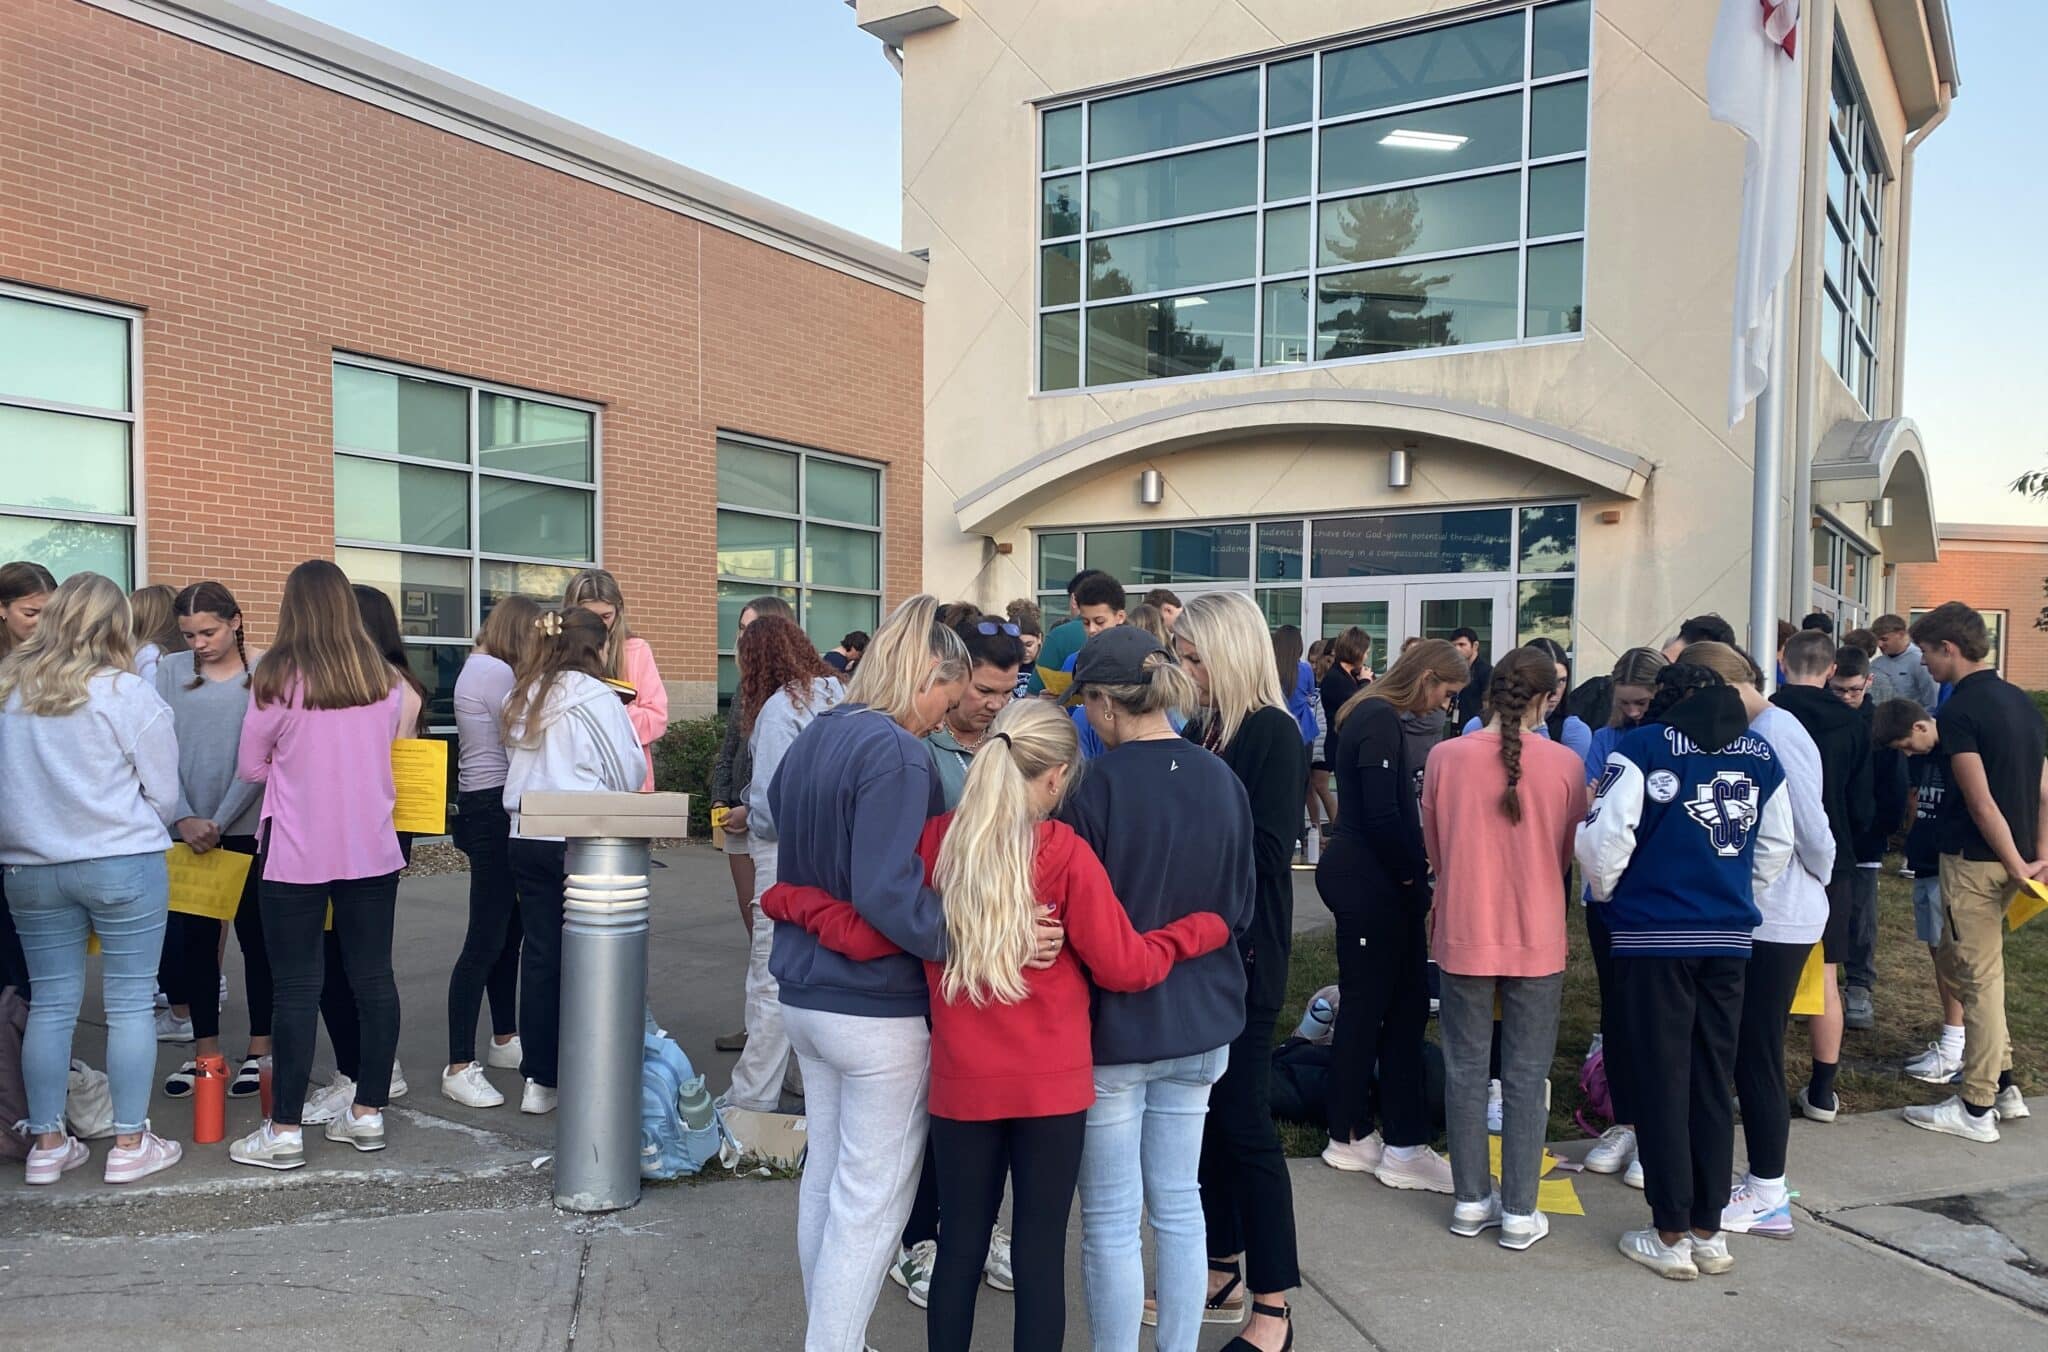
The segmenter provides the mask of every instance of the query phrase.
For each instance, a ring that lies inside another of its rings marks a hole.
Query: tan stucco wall
[[[904,247],[930,249],[924,386],[927,400],[924,568],[928,587],[991,604],[1032,590],[1032,525],[1087,525],[1586,493],[1578,618],[1581,664],[1600,665],[1625,646],[1666,637],[1681,616],[1712,608],[1739,621],[1746,613],[1753,428],[1723,426],[1743,146],[1737,133],[1707,118],[1704,77],[1716,6],[1667,0],[1595,0],[1585,331],[1578,341],[1481,352],[1448,352],[1279,373],[1251,372],[1151,387],[1033,396],[1036,98],[1167,72],[1461,6],[1412,0],[1225,0],[1219,5],[1143,0],[947,0],[958,21],[912,36],[904,46]],[[1441,397],[1499,407],[1646,458],[1657,466],[1643,499],[1627,503],[1518,458],[1423,448],[1410,490],[1385,489],[1384,445],[1362,435],[1259,437],[1154,459],[1170,486],[1161,507],[1139,507],[1134,484],[1140,462],[1088,473],[988,529],[989,540],[963,534],[951,504],[1005,470],[1089,430],[1184,401],[1248,391],[1337,388]],[[1895,165],[1904,125],[1867,0],[1842,0],[1845,24]],[[1856,407],[1822,361],[1815,438]],[[1596,524],[1601,506],[1621,506],[1619,524]],[[1781,518],[1789,536],[1789,480]]]

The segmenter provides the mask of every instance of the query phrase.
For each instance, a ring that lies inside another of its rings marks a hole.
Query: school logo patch
[[[1761,814],[1756,785],[1747,773],[1739,771],[1720,771],[1710,781],[1697,787],[1692,800],[1685,805],[1688,816],[1708,832],[1716,853],[1724,858],[1740,855]]]
[[[1680,781],[1677,775],[1669,770],[1659,769],[1651,773],[1646,779],[1646,792],[1651,799],[1661,804],[1668,804],[1677,797],[1680,787]]]

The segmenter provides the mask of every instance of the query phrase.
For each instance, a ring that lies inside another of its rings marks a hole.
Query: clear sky
[[[579,0],[288,0],[290,8],[891,245],[900,240],[898,78],[842,0]],[[2036,243],[2048,227],[2048,187],[2037,103],[2039,53],[2048,49],[2048,4],[2037,0],[1952,0],[1964,89],[1949,119],[1920,150],[1912,237],[1905,412],[1918,422],[1932,454],[1937,511],[1943,520],[2048,524],[2048,505],[2016,499],[2003,488],[2018,472],[2048,465],[2043,412],[2035,406],[2048,380],[2048,258]]]

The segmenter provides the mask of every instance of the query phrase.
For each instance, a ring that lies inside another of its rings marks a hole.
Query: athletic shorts
[[[1830,912],[1822,936],[1823,956],[1825,963],[1836,964],[1847,962],[1850,956],[1852,919],[1856,878],[1854,869],[1836,872],[1826,888]]]
[[[1913,901],[1916,938],[1931,946],[1939,946],[1944,930],[1944,917],[1939,874],[1935,872],[1919,875],[1913,881]]]

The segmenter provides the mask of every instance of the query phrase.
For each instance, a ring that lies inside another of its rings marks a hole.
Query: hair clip
[[[545,636],[551,638],[560,637],[563,625],[561,611],[543,611],[535,620],[535,626]]]

